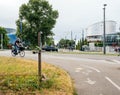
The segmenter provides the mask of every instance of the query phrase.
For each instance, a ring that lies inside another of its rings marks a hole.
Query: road
[[[69,54],[49,53],[42,53],[42,61],[47,63],[52,64],[64,69],[65,70],[69,73],[73,80],[75,85],[75,87],[77,91],[78,95],[120,95],[120,57],[118,56],[111,56],[97,55],[93,55],[75,54],[77,55]],[[28,51],[27,50],[25,58],[37,60],[37,54],[35,54],[35,55]],[[10,51],[0,51],[0,55],[11,56],[10,53]]]

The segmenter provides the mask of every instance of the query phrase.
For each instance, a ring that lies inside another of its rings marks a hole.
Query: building
[[[103,22],[100,22],[96,23],[92,25],[89,26],[86,31],[87,33],[86,34],[86,38],[89,43],[89,46],[91,50],[94,50],[96,45],[100,43],[102,44],[103,40],[103,30],[104,26],[103,28]],[[105,41],[105,45],[108,46],[112,46],[110,47],[115,46],[119,46],[120,44],[119,40],[120,42],[120,32],[118,31],[117,30],[117,23],[114,21],[109,20],[111,21],[106,21],[106,26]]]
[[[7,34],[10,40],[9,42],[10,44],[14,44],[14,43],[16,39],[16,35],[14,34],[16,34],[16,30],[12,28],[5,28],[7,32]]]

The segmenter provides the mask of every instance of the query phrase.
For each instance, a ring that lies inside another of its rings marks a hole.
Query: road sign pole
[[[38,75],[39,85],[40,87],[41,77],[41,46],[40,46],[41,42],[41,34],[42,33],[38,32],[38,47],[40,47],[40,50],[39,48],[38,55]]]

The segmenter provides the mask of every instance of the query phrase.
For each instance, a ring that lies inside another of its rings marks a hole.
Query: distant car
[[[46,46],[42,48],[42,50],[49,51],[57,51],[58,53],[58,48],[56,48],[52,46]]]

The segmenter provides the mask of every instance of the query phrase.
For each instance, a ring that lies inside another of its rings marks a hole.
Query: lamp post
[[[84,29],[82,29],[82,42],[83,44],[81,45],[84,45]]]
[[[22,19],[20,19],[20,32],[22,32]]]
[[[82,28],[81,32],[81,36],[83,36],[79,39],[81,39],[81,51],[83,51],[82,45],[83,47],[84,43],[84,29]]]
[[[73,52],[73,34],[71,30],[71,46],[70,48]]]
[[[106,47],[105,43],[106,45],[105,40],[105,34],[106,30],[105,23],[105,8],[107,5],[108,4],[104,4],[103,13],[103,19],[104,17],[103,21],[104,19],[103,24],[104,24],[103,27],[103,33],[104,31],[103,36],[103,54],[106,54]]]
[[[22,42],[22,16],[20,16],[20,36]]]

